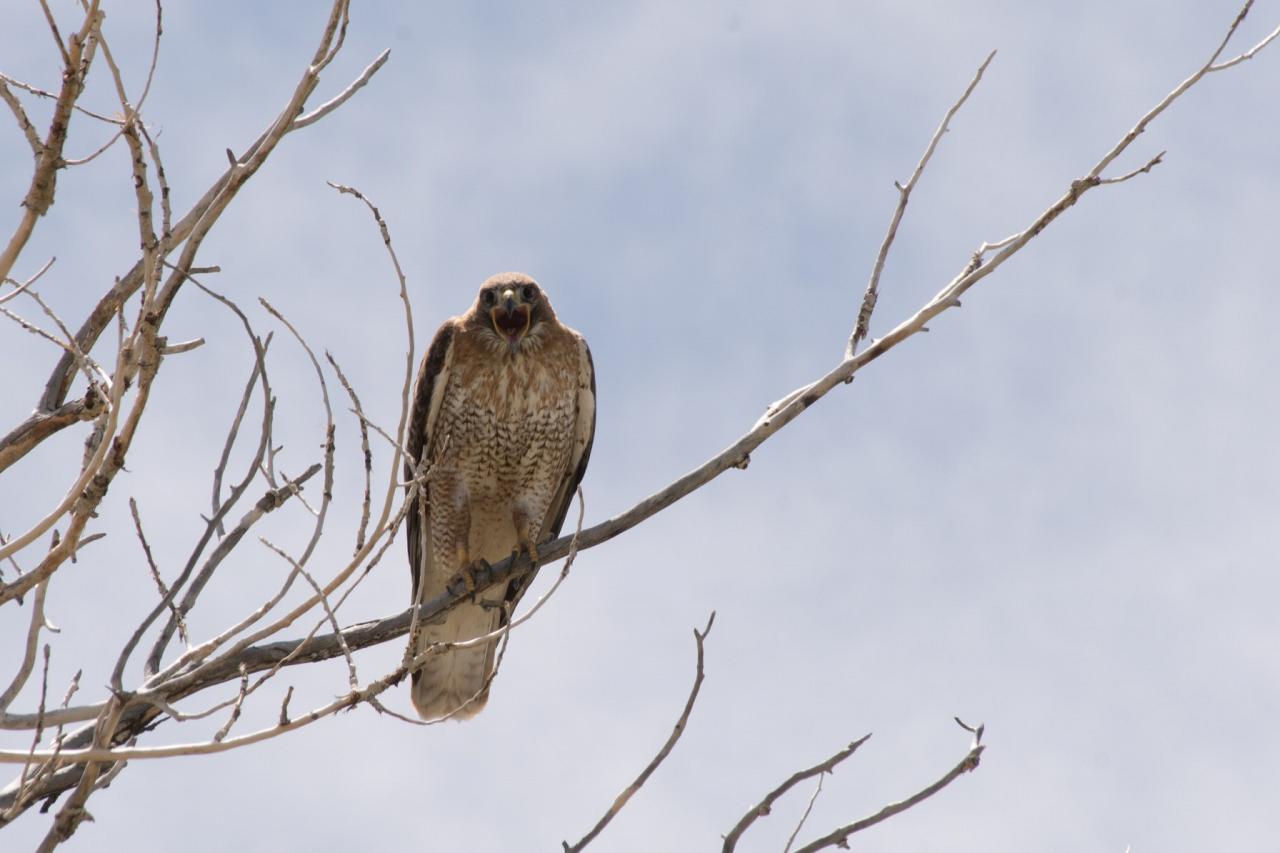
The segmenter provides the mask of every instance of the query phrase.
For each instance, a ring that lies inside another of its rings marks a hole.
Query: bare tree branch
[[[21,458],[31,449],[63,428],[72,424],[96,419],[103,413],[105,400],[95,387],[89,386],[83,398],[67,402],[48,412],[36,412],[0,439],[0,472]]]
[[[186,246],[177,264],[180,272],[193,269],[193,260],[201,242],[233,199],[241,186],[251,178],[272,153],[283,136],[296,129],[294,120],[319,81],[319,75],[329,60],[319,63],[314,62],[306,69],[291,98],[277,118],[220,177],[162,239],[158,251],[163,258],[185,242]],[[105,294],[77,332],[76,341],[84,351],[90,350],[118,308],[133,296],[143,281],[145,261],[141,260]],[[61,405],[68,390],[71,363],[63,357],[50,374],[37,410],[49,411]],[[332,58],[339,26],[345,19],[349,0],[334,0],[329,19],[317,48],[317,56]],[[180,279],[171,278],[158,309],[162,319],[180,284]]]
[[[888,229],[877,256],[846,351],[849,355],[855,352],[859,343],[867,336],[871,317],[877,301],[880,278],[913,189],[927,166],[943,136],[948,131],[950,122],[978,85],[997,52],[992,51],[980,65],[975,75],[961,96],[948,110],[933,135],[925,151],[906,184],[894,183],[899,193],[899,200]]]
[[[364,490],[361,508],[361,517],[354,552],[359,552],[365,542],[370,515],[371,499],[372,457],[368,439],[369,428],[358,396],[332,354],[326,351],[325,356],[334,369],[342,386],[351,400],[359,425],[364,476]]]
[[[784,848],[783,853],[790,853],[792,846],[810,815],[818,797],[821,793],[825,776],[820,773],[815,789],[807,802],[806,807],[795,827],[790,835]]]
[[[304,128],[320,120],[343,104],[360,89],[364,87],[378,70],[386,63],[390,55],[390,50],[386,49],[368,66],[361,73],[351,84],[338,95],[309,113],[294,120],[290,130],[296,130]]]
[[[980,743],[983,727],[971,728],[960,722],[961,726],[974,733],[972,745],[964,758],[942,777],[930,785],[901,801],[886,806],[871,816],[845,825],[799,849],[795,853],[813,853],[831,846],[844,847],[849,836],[883,821],[912,807],[940,791],[962,775],[976,770],[985,747]]]
[[[0,78],[0,99],[8,105],[25,137],[34,156],[39,157],[43,150],[43,145],[35,129],[20,102],[10,89],[6,80]]]
[[[74,789],[45,841],[50,848],[76,831],[90,794],[120,771],[125,760],[223,752],[273,738],[365,702],[387,714],[377,697],[401,681],[415,660],[360,688],[353,652],[406,634],[418,620],[437,618],[474,594],[533,571],[526,555],[476,567],[436,598],[386,618],[340,629],[337,616],[342,604],[389,547],[407,508],[400,478],[404,432],[415,365],[413,320],[405,278],[379,210],[355,189],[333,185],[363,201],[374,216],[396,272],[409,336],[398,429],[392,436],[365,417],[359,398],[330,356],[360,422],[367,483],[355,553],[327,578],[305,566],[317,549],[332,488],[335,433],[324,373],[307,342],[267,302],[262,303],[296,335],[315,367],[327,415],[325,460],[267,493],[200,563],[229,509],[261,470],[274,480],[273,402],[265,371],[265,348],[241,314],[257,359],[214,477],[213,516],[182,574],[166,589],[148,552],[162,600],[126,644],[113,674],[111,696],[100,702],[75,708],[46,709],[44,696],[35,714],[10,714],[0,706],[0,727],[36,729],[32,750],[0,751],[0,761],[24,765],[21,777],[0,795],[0,826],[36,802]],[[66,332],[65,352],[49,378],[37,414],[0,440],[0,472],[60,429],[83,420],[96,420],[82,470],[61,504],[27,532],[0,544],[0,559],[10,557],[55,527],[61,536],[35,568],[0,588],[0,605],[34,588],[42,601],[48,577],[91,538],[82,533],[124,462],[164,355],[184,351],[193,344],[169,344],[159,329],[180,288],[192,279],[199,246],[245,182],[259,169],[283,137],[322,118],[354,95],[386,61],[386,51],[337,97],[305,114],[306,103],[345,39],[349,10],[345,0],[335,0],[314,56],[276,120],[173,227],[159,151],[133,106],[101,32],[97,5],[88,6],[79,43],[74,35],[64,47],[66,68],[79,67],[81,87],[96,45],[101,47],[126,116],[115,124],[129,147],[142,256],[101,300],[74,336]],[[1125,182],[1161,163],[1161,154],[1126,174],[1104,177],[1103,173],[1157,115],[1203,76],[1246,60],[1274,40],[1276,32],[1233,60],[1218,59],[1252,3],[1244,7],[1211,60],[1139,121],[1085,178],[1079,180],[1022,231],[997,244],[985,243],[946,287],[883,338],[856,352],[865,336],[885,264],[909,197],[952,119],[978,84],[992,57],[984,62],[962,96],[947,112],[900,195],[844,358],[828,372],[775,403],[748,432],[700,467],[616,517],[583,530],[581,509],[575,534],[539,546],[542,562],[568,556],[560,577],[534,609],[494,632],[505,641],[563,582],[576,553],[622,533],[728,470],[745,466],[751,452],[824,395],[960,301],[961,295],[1027,244],[1093,187]],[[187,650],[160,669],[167,642],[218,566],[262,516],[298,494],[302,483],[323,469],[325,482],[312,537],[286,579],[273,597],[214,637]],[[291,687],[284,697],[277,725],[237,736],[229,734],[247,700],[282,668],[341,656],[349,663],[349,690],[334,701],[290,718]],[[222,477],[256,381],[263,383],[264,411],[258,456],[243,480],[222,504]],[[167,720],[194,719],[229,707],[231,716],[212,741],[136,747],[137,736]],[[681,737],[703,679],[703,643],[712,621],[697,637],[698,671],[684,712],[663,749],[585,837],[567,851],[585,848],[640,788]],[[975,767],[982,749],[977,728],[973,747],[960,766],[914,796],[812,842],[805,851],[842,843],[849,835],[910,807]],[[113,317],[118,320],[117,364],[82,401],[64,402],[77,367],[96,379],[87,357]],[[864,738],[822,764],[795,774],[744,817],[725,840],[727,850],[772,803],[805,778],[821,777],[863,743]],[[368,428],[383,434],[395,452],[379,511],[374,519]],[[160,615],[169,613],[138,685],[127,690],[123,673],[132,652]],[[201,691],[239,680],[235,695],[198,714],[175,707]],[[5,698],[11,701],[31,674],[39,631],[33,615],[22,665]],[[305,600],[283,615],[272,613],[299,575],[312,587]],[[45,726],[91,722],[45,749],[39,747]],[[39,146],[38,177],[55,142],[60,153],[66,128],[44,139],[25,134]],[[308,613],[318,621],[300,640],[274,639]],[[6,274],[26,241],[21,225],[1,258]],[[64,84],[54,114],[68,118],[79,95]],[[163,221],[157,235],[148,159],[155,169]],[[431,474],[425,467],[410,478],[410,499]],[[124,311],[140,295],[132,328],[125,327]],[[51,176],[39,188],[52,203]],[[54,170],[67,164],[56,152]],[[444,644],[422,652],[438,655]]]
[[[769,793],[756,805],[746,812],[738,822],[724,837],[722,853],[731,853],[744,832],[760,817],[769,815],[775,802],[799,783],[810,778],[833,772],[836,766],[855,753],[872,735],[867,734],[851,743],[822,762],[811,767],[798,771]]]
[[[46,719],[46,711],[48,680],[48,672],[51,653],[49,645],[45,644],[43,651],[43,668],[40,697],[36,717],[37,719],[28,758],[23,764],[22,773],[11,788],[16,788],[15,796],[0,815],[0,823],[10,820],[16,815],[28,799],[29,775],[34,758],[34,753],[42,738]],[[71,691],[67,691],[69,699]]]
[[[72,107],[81,94],[95,52],[96,40],[93,35],[98,17],[98,0],[94,0],[87,12],[79,30],[70,37],[68,45],[64,46],[59,38],[58,43],[63,59],[63,84],[58,96],[49,130],[43,140],[30,186],[23,203],[24,211],[22,219],[0,255],[0,281],[8,277],[14,263],[32,234],[37,219],[45,214],[53,203],[57,174],[70,120]],[[56,36],[56,27],[46,5],[42,3]]]
[[[6,278],[4,282],[16,285],[16,290],[10,292],[0,297],[0,304],[7,302],[24,292],[49,270],[57,258],[52,256],[40,269],[25,281],[19,284],[12,279]]]
[[[27,681],[34,667],[40,631],[46,627],[45,608],[45,601],[47,590],[47,580],[37,585],[34,597],[23,658],[18,670],[10,684],[0,695],[0,713],[6,712],[10,704]]]
[[[142,525],[135,498],[129,497],[129,505],[136,532],[153,579],[161,596],[162,602],[167,601],[170,612],[177,625],[180,637],[184,643],[188,641],[188,634],[185,622],[182,615],[174,604],[169,589],[163,581],[142,528]],[[123,689],[118,681],[113,684],[113,689],[119,691]]]
[[[588,833],[573,845],[562,841],[564,853],[578,853],[594,840],[639,790],[671,751],[684,732],[704,679],[704,642],[712,627],[715,616],[714,610],[710,615],[707,624],[701,632],[694,628],[697,656],[694,682],[683,710],[666,742],[637,778],[621,792],[606,812]]]

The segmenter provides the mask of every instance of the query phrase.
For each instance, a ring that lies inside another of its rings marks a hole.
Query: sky
[[[934,798],[854,840],[886,851],[1265,850],[1273,839],[1280,693],[1276,519],[1280,481],[1275,211],[1280,201],[1279,47],[1205,80],[1139,137],[1112,175],[1168,152],[1151,174],[1093,191],[952,310],[832,393],[724,476],[616,540],[581,553],[567,582],[535,618],[515,633],[485,713],[466,723],[416,728],[362,709],[227,755],[134,763],[88,806],[93,815],[64,850],[550,850],[582,836],[667,738],[694,677],[693,630],[715,611],[701,696],[678,747],[590,850],[706,850],[779,781],[870,731],[873,738],[826,782],[800,839],[810,839],[923,788],[964,756],[970,741],[952,717],[987,724],[982,766]],[[289,137],[216,226],[199,259],[222,268],[208,283],[239,301],[261,332],[276,331],[270,358],[282,468],[293,473],[318,460],[324,416],[307,356],[256,302],[263,296],[344,367],[374,420],[395,427],[406,348],[396,280],[366,210],[324,182],[357,185],[385,215],[412,294],[419,345],[495,271],[528,271],[592,347],[598,380],[598,430],[584,489],[588,525],[619,513],[736,441],[770,403],[838,362],[897,195],[938,122],[990,50],[1000,51],[916,190],[885,271],[872,336],[888,331],[942,288],[980,245],[1023,229],[1214,49],[1238,8],[1231,2],[708,3],[355,3],[345,50],[323,76],[314,104],[335,95],[386,47],[390,62],[338,113]],[[100,698],[118,647],[157,599],[126,510],[134,495],[163,575],[175,576],[200,529],[222,440],[253,361],[237,322],[208,298],[186,288],[165,324],[172,341],[204,336],[205,346],[165,362],[135,450],[93,529],[108,532],[50,584],[51,695],[84,668],[79,702]],[[326,12],[313,2],[169,4],[155,82],[143,112],[160,145],[176,211],[184,211],[277,114],[314,49]],[[136,258],[138,236],[125,147],[60,176],[57,200],[14,273],[22,279],[56,255],[39,292],[72,325]],[[71,430],[0,476],[0,531],[24,530],[57,501],[75,473],[84,431]],[[210,586],[190,627],[208,637],[254,606],[288,569],[258,542],[246,542]],[[58,352],[10,323],[0,327],[0,418],[6,430],[29,414]],[[362,488],[356,423],[339,405],[338,472],[328,534],[311,568],[332,575],[350,555]],[[0,71],[54,89],[59,68],[37,4],[10,4],[0,15]],[[106,33],[133,90],[145,79],[153,22],[148,3],[107,3]],[[235,730],[272,724],[285,683],[296,687],[293,709],[322,705],[347,689],[342,662],[288,672]],[[410,592],[399,542],[338,614],[348,624],[400,611]],[[9,233],[30,176],[26,142],[0,115],[0,232]],[[806,784],[757,823],[739,850],[780,850],[806,805]],[[297,550],[311,533],[311,516],[296,506],[265,519],[260,535]],[[50,820],[33,810],[4,831],[4,849],[33,849]],[[1280,4],[1260,1],[1239,34],[1242,51],[1280,23]],[[357,656],[364,680],[389,672],[402,653],[398,641]],[[143,745],[195,741],[220,722],[160,726]],[[81,157],[107,139],[102,125],[76,118],[67,151]],[[17,649],[28,611],[5,609],[0,640]],[[82,104],[116,109],[101,67]],[[4,748],[26,748],[27,734],[5,733]],[[22,298],[9,304],[35,320],[39,308]],[[66,31],[75,9],[54,3]],[[411,714],[405,689],[388,704]],[[30,688],[13,710],[35,708]]]

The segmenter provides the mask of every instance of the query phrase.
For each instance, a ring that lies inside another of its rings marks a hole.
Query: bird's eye
[[[484,290],[481,295],[481,303],[486,307],[492,307],[495,303],[496,299],[494,291],[490,290]]]
[[[532,302],[537,298],[538,292],[536,287],[532,285],[525,285],[522,290],[522,296],[525,302]]]

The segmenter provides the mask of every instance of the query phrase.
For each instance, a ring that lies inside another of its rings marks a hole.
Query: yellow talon
[[[466,567],[453,575],[445,587],[450,590],[460,582],[468,594],[474,594],[476,585],[472,574]]]

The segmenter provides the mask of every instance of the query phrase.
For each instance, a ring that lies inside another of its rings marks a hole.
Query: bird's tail
[[[430,655],[419,670],[413,672],[411,696],[415,708],[424,719],[438,719],[444,717],[460,720],[472,718],[483,709],[488,699],[488,685],[493,669],[498,640],[495,638],[472,647],[454,649]],[[415,654],[422,654],[432,643],[450,643],[468,640],[493,632],[499,627],[502,609],[498,606],[467,602],[457,606],[444,617],[443,622],[422,625]]]

